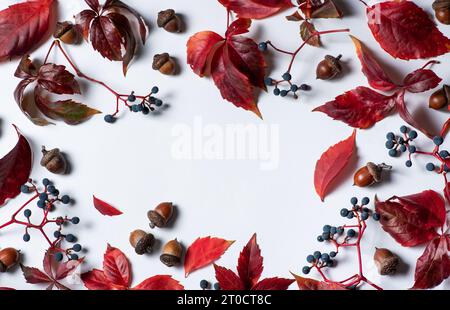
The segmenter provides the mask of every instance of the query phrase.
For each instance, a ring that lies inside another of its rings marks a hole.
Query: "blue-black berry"
[[[345,208],[343,208],[342,210],[341,208],[340,215],[343,217],[347,217],[347,216],[349,212],[349,210]]]
[[[330,233],[328,232],[323,232],[322,234],[322,238],[325,240],[329,240],[330,238]]]
[[[395,145],[394,141],[391,140],[387,140],[389,141],[386,141],[385,146],[387,149],[393,149]]]
[[[315,251],[313,254],[313,255],[315,259],[319,259],[321,257],[322,253],[319,251]]]
[[[313,255],[308,255],[306,259],[306,260],[308,263],[312,263],[316,260],[315,259]]]
[[[26,185],[22,185],[20,188],[20,190],[21,192],[26,194],[30,192],[30,188]]]
[[[282,97],[286,97],[288,95],[288,91],[287,90],[283,90],[280,92],[280,96]]]
[[[47,193],[42,193],[39,195],[39,199],[41,200],[45,200],[44,201],[48,199],[48,197]]]
[[[403,125],[403,126],[400,127],[400,131],[401,133],[405,133],[409,130],[408,129],[407,127]]]
[[[61,232],[59,231],[54,231],[53,235],[54,235],[55,238],[60,238],[61,236]]]
[[[163,101],[159,99],[157,99],[155,100],[155,104],[157,107],[161,107],[163,105]]]
[[[75,244],[74,246],[73,244],[72,250],[76,252],[80,252],[82,250],[82,246],[79,244]]]
[[[259,50],[264,52],[265,51],[266,51],[268,46],[266,42],[260,42],[258,45]]]
[[[42,183],[45,187],[46,186],[50,185],[51,182],[50,181],[48,178],[44,178],[42,181]]]
[[[32,213],[30,209],[26,209],[25,211],[24,209],[24,215],[27,219],[28,218],[30,217]]]
[[[410,147],[409,145],[409,152],[413,154],[414,152],[415,154],[417,150],[416,147],[411,145]]]
[[[113,116],[109,114],[107,114],[106,116],[105,114],[104,120],[105,122],[110,123],[114,123],[116,120],[117,119]]]
[[[275,96],[279,96],[281,92],[279,88],[275,88],[273,91],[273,93]]]
[[[427,163],[426,168],[428,171],[434,171],[435,169],[435,165],[432,163]]]
[[[367,197],[363,197],[361,203],[363,205],[368,205],[370,201],[371,200]]]
[[[155,87],[152,87],[151,92],[153,94],[157,94],[159,92],[159,88],[157,86],[153,86]]]
[[[329,233],[331,229],[331,226],[329,225],[324,225],[323,228],[323,232],[328,232]]]
[[[312,88],[308,85],[306,84],[301,84],[300,86],[300,90],[304,91],[308,91]]]
[[[127,99],[129,102],[135,102],[136,101],[136,97],[133,93],[129,95]]]
[[[302,269],[303,274],[309,274],[311,268],[308,266],[304,266]]]
[[[64,257],[62,252],[58,252],[54,254],[54,257],[55,261],[60,262],[62,261]]]
[[[450,157],[450,153],[446,150],[441,150],[439,153],[439,155],[443,158],[445,158]]]
[[[395,139],[395,136],[393,132],[389,132],[386,136],[386,139],[391,141]]]
[[[406,167],[411,167],[412,165],[412,161],[411,160],[407,160],[405,163]]]
[[[388,156],[395,157],[397,156],[397,150],[393,149],[392,149],[390,150],[389,150],[388,154],[390,155]]]
[[[348,219],[353,219],[354,215],[354,213],[353,212],[349,212],[347,216]]]
[[[418,135],[417,132],[418,131],[413,130],[411,131],[410,131],[408,135],[411,140],[416,139]]]
[[[209,286],[209,282],[206,280],[201,280],[200,283],[200,288],[204,289],[204,290],[208,288]]]
[[[284,73],[282,76],[283,80],[288,81],[290,81],[292,78],[291,74],[288,72]]]
[[[61,202],[64,204],[69,204],[71,200],[70,196],[66,195],[65,195],[61,197]]]
[[[406,145],[401,145],[400,148],[401,153],[402,152],[406,152],[407,148]]]
[[[335,227],[331,227],[330,232],[331,235],[333,235],[337,233],[337,228]]]
[[[329,254],[325,253],[324,252],[321,256],[321,259],[323,262],[327,262],[331,259],[330,258]]]
[[[322,236],[323,235],[319,235],[317,238],[318,243],[319,242],[323,242],[324,240]]]
[[[76,224],[74,225],[79,224],[80,220],[79,217],[74,217],[70,220],[72,222],[70,223]]]
[[[74,242],[76,241],[76,237],[75,236],[71,234],[67,234],[65,238],[67,242]]]
[[[337,253],[335,251],[331,251],[329,254],[330,257],[332,258],[336,257]]]
[[[356,205],[358,203],[358,199],[356,197],[352,197],[350,201],[350,202],[352,205]]]
[[[375,221],[379,221],[380,219],[380,215],[378,213],[374,213],[372,216],[372,217]]]
[[[265,85],[270,86],[272,86],[274,81],[273,80],[272,78],[268,77],[266,77],[264,81]]]
[[[70,254],[70,259],[73,260],[78,260],[79,258],[80,257],[76,254]]]
[[[349,229],[347,232],[347,236],[350,237],[355,237],[356,235],[356,231],[352,229]]]
[[[295,93],[296,92],[298,91],[299,87],[295,84],[291,85],[291,86],[290,90]]]
[[[39,208],[43,209],[45,207],[46,203],[44,200],[38,200],[37,205]]]
[[[216,282],[216,284],[215,282],[213,286],[215,290],[220,290],[220,286],[219,283]]]
[[[369,214],[366,212],[362,212],[361,215],[361,219],[365,221],[366,220],[369,218]]]
[[[27,233],[26,232],[23,236],[23,241],[25,242],[29,242],[31,238],[29,234]]]
[[[434,144],[438,146],[442,145],[444,141],[443,137],[439,136],[435,136],[433,139]]]
[[[55,186],[51,185],[49,185],[47,189],[49,193],[50,192],[52,195],[56,190]]]

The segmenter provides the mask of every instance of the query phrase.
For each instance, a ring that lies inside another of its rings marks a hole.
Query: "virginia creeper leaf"
[[[94,269],[93,270],[82,274],[81,277],[83,283],[87,289],[92,290],[110,290],[113,288],[112,287],[109,283],[102,270]]]
[[[386,1],[367,8],[367,14],[369,27],[375,38],[384,50],[395,58],[399,58],[404,60],[429,58],[438,56],[446,53],[450,51],[450,40],[441,33],[425,11],[418,6],[412,1],[398,0],[400,1]]]
[[[15,127],[19,139],[14,148],[0,160],[0,206],[4,204],[7,200],[16,197],[20,192],[20,186],[26,183],[29,178],[32,166],[32,153],[31,148],[27,140]]]
[[[415,273],[415,281],[413,289],[427,289],[432,288],[440,284],[450,276],[450,258],[448,254],[450,250],[446,236],[442,235],[432,240],[427,246],[423,254],[417,261]]]
[[[419,69],[411,73],[406,76],[403,83],[405,88],[408,92],[415,93],[419,93],[427,91],[434,88],[438,86],[442,80],[440,77],[438,77],[434,71],[427,69]]]
[[[187,51],[188,57],[187,61],[191,68],[195,73],[201,77],[203,77],[208,68],[208,60],[209,62],[213,51],[219,43],[223,43],[224,38],[216,33],[211,31],[204,31],[197,33],[190,38],[187,44]]]
[[[123,214],[123,213],[109,204],[102,200],[93,196],[93,203],[95,208],[102,214],[108,216],[117,216]]]
[[[300,26],[300,34],[303,41],[312,46],[319,47],[321,46],[320,36],[318,35],[312,37],[312,36],[316,31],[316,30],[313,24],[308,21],[304,20]]]
[[[24,276],[27,283],[34,284],[48,283],[52,283],[53,281],[51,278],[37,268],[29,267],[22,265],[21,264],[21,268]]]
[[[335,100],[329,102],[312,110],[324,113],[336,120],[339,120],[355,128],[365,129],[371,127],[378,122],[386,117],[396,106],[396,96],[386,96],[376,92],[366,87],[357,87],[357,88],[349,91],[335,98]]]
[[[159,276],[154,276],[147,279],[142,282],[132,289],[137,290],[183,290],[184,288],[181,284],[170,276],[168,275],[157,275]]]
[[[130,287],[131,283],[131,271],[130,264],[127,258],[122,251],[109,245],[104,255],[103,267],[103,271],[106,278],[109,282],[117,286]]]
[[[237,14],[239,18],[260,19],[268,17],[277,13],[282,10],[293,6],[291,0],[218,0],[223,5],[229,10],[233,11]]]
[[[17,56],[21,56],[25,54],[39,42],[43,39],[49,27],[50,15],[52,10],[53,0],[29,0],[11,6],[0,12],[0,60]]]
[[[299,288],[299,290],[345,290],[345,288],[337,284],[324,282],[325,281],[319,281],[309,278],[305,278],[292,273],[296,281]]]
[[[447,182],[444,189],[444,194],[446,198],[448,203],[450,204],[450,182]]]
[[[263,259],[261,255],[261,251],[257,242],[256,238],[256,234],[254,234],[245,247],[244,247],[239,256],[237,269],[240,278],[246,287],[252,287],[258,282],[263,270]]]
[[[41,66],[38,73],[37,77],[37,81],[38,85],[50,92],[56,94],[80,94],[80,87],[73,74],[67,71],[65,66],[49,63]]]
[[[323,201],[328,192],[329,187],[334,179],[338,176],[347,165],[355,151],[356,130],[354,130],[352,135],[348,138],[331,147],[325,152],[322,155],[316,164],[314,178],[314,183],[316,191],[322,201]]]
[[[205,237],[196,239],[188,248],[185,257],[184,268],[186,277],[191,273],[196,270],[206,266],[212,263],[220,258],[225,252],[235,241],[230,241],[219,238],[209,237]]]
[[[272,278],[266,278],[262,280],[253,286],[252,290],[287,290],[291,284],[296,280],[292,279],[289,279],[274,277]]]
[[[239,276],[231,270],[228,269],[214,264],[215,272],[215,276],[222,290],[243,290],[246,288],[245,287],[241,280]]]

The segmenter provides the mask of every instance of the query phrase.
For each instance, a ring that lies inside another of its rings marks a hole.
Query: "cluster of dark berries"
[[[340,214],[342,217],[346,217],[348,219],[358,218],[363,221],[365,221],[371,217],[376,221],[380,220],[380,216],[379,214],[374,212],[367,207],[366,206],[370,203],[370,199],[367,197],[362,198],[361,202],[362,203],[358,204],[358,200],[356,197],[352,197],[350,201],[352,208],[350,209],[344,208],[340,210]]]
[[[156,109],[156,107],[160,107],[163,105],[163,101],[160,99],[153,96],[159,92],[159,87],[155,86],[151,89],[151,93],[146,96],[136,96],[133,91],[126,99],[127,105],[131,112],[137,113],[141,113],[147,115]],[[105,115],[104,120],[108,123],[114,123],[116,120],[116,116],[118,112],[117,110],[114,114]],[[139,104],[135,102],[139,100]]]
[[[211,283],[209,281],[205,280],[201,280],[200,283],[200,288],[204,290],[206,290],[211,288]],[[216,290],[220,290],[220,286],[217,282],[213,284],[212,287],[213,288]]]

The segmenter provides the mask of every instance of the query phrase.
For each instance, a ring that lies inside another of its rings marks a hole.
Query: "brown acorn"
[[[167,31],[173,33],[178,33],[182,31],[182,22],[180,16],[172,9],[168,9],[158,13],[157,23],[158,27],[163,28]]]
[[[58,39],[67,44],[75,44],[79,43],[80,39],[80,35],[76,25],[75,25],[70,22],[66,21],[64,22],[58,22],[55,29],[54,34],[53,33],[54,38]]]
[[[330,55],[327,55],[318,65],[316,71],[316,73],[317,79],[328,80],[335,78],[336,76],[342,72],[342,67],[340,61],[342,55],[337,56],[339,57],[334,57]]]
[[[168,75],[173,75],[175,74],[177,70],[177,66],[175,60],[167,53],[162,53],[164,54],[159,54],[155,55],[153,61],[152,68],[159,71],[163,74]]]
[[[433,109],[438,110],[443,108],[449,104],[450,96],[450,86],[446,85],[444,85],[441,89],[435,92],[430,96],[429,101],[429,107]]]
[[[20,257],[20,252],[17,250],[13,248],[5,248],[1,250],[0,251],[0,272],[5,272],[12,268],[16,265],[18,264]]]
[[[377,165],[369,161],[366,165],[357,170],[354,176],[354,185],[361,187],[366,187],[371,185],[382,181],[382,171],[385,169],[392,169],[392,167],[383,163],[378,165]]]
[[[42,152],[43,156],[40,162],[41,166],[45,167],[46,169],[52,173],[57,174],[63,174],[67,172],[67,167],[68,167],[66,158],[64,156],[60,151],[58,148],[53,149],[49,151],[46,150],[45,146],[42,146]]]
[[[374,256],[374,260],[377,267],[380,275],[390,275],[395,273],[399,264],[400,261],[397,255],[393,254],[390,250],[383,248],[376,248],[376,250]]]
[[[152,250],[155,240],[154,236],[150,233],[146,233],[145,231],[141,230],[135,230],[130,234],[129,241],[133,248],[135,248],[135,252],[139,255],[142,255],[146,253],[150,253]]]
[[[175,239],[170,241],[163,247],[162,255],[161,253],[160,259],[162,263],[169,267],[175,266],[180,264],[181,260],[182,251],[182,247],[180,243]]]
[[[174,208],[172,203],[170,202],[163,202],[158,205],[155,209],[148,212],[147,215],[150,221],[150,227],[154,229],[155,226],[160,228],[165,226],[173,215],[173,210]]]
[[[444,23],[442,24],[450,25],[450,0],[435,0],[432,6],[435,12],[435,15],[439,22]]]

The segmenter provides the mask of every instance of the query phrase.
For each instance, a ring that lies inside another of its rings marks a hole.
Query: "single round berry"
[[[283,80],[288,81],[290,81],[292,78],[291,74],[288,72],[284,73],[282,76]]]
[[[370,203],[370,199],[367,197],[363,197],[361,201],[361,204],[364,205],[368,205]]]
[[[335,227],[331,227],[330,232],[331,235],[333,235],[337,233],[337,228]]]
[[[407,168],[412,167],[412,161],[411,160],[407,160],[405,163],[406,167],[409,167]]]
[[[258,45],[259,50],[264,52],[265,51],[266,51],[268,46],[266,42],[260,42]]]
[[[161,107],[163,105],[163,101],[159,99],[157,99],[155,100],[155,104],[157,107]]]
[[[69,204],[71,200],[70,196],[66,195],[65,195],[61,197],[61,202],[64,204]]]
[[[55,186],[51,185],[47,187],[48,193],[49,191],[52,195],[56,190]]]
[[[393,132],[389,132],[386,136],[386,139],[390,141],[393,141],[395,138],[395,136]]]
[[[273,93],[275,96],[279,96],[281,92],[279,88],[275,88],[273,91]]]
[[[330,257],[332,258],[336,257],[337,253],[335,251],[331,251],[329,254]]]
[[[403,126],[400,127],[400,132],[403,133],[407,133],[408,129],[407,127],[403,125]]]
[[[347,216],[349,212],[349,210],[345,208],[343,208],[342,210],[341,208],[340,215],[343,217],[347,217]]]
[[[267,76],[264,80],[265,85],[270,86],[272,86],[274,81],[273,80],[272,78],[268,77]]]
[[[32,212],[31,211],[30,209],[25,209],[24,212],[24,216],[27,218],[31,217]]]
[[[313,255],[315,259],[319,259],[321,257],[322,253],[319,251],[315,251],[313,254]]]
[[[70,223],[76,224],[74,225],[79,224],[80,220],[79,217],[74,217],[70,220],[72,222]]]
[[[37,205],[38,207],[42,209],[46,206],[46,202],[43,200],[38,200]]]
[[[135,102],[136,100],[136,96],[134,94],[130,94],[127,99],[129,102]]]
[[[416,139],[418,135],[417,131],[413,130],[411,131],[410,131],[408,135],[411,140]]]
[[[379,221],[381,217],[380,218],[380,214],[376,213],[375,212],[372,216],[372,217],[375,221]]]
[[[53,196],[58,196],[60,192],[58,192],[60,191],[56,189],[56,190],[51,193]]]
[[[401,153],[402,152],[406,152],[407,150],[407,149],[406,145],[401,145],[400,148]]]
[[[200,288],[204,289],[204,290],[208,288],[209,286],[209,282],[206,280],[201,280],[200,283]]]
[[[347,216],[348,219],[353,219],[354,215],[354,213],[353,212],[349,212]]]
[[[435,136],[433,139],[434,144],[438,146],[442,145],[444,141],[443,137],[439,136]]]
[[[39,195],[39,199],[41,200],[45,200],[44,201],[48,199],[48,194],[46,193],[42,193]]]
[[[450,157],[450,153],[446,150],[441,150],[439,153],[440,157],[445,158]]]
[[[322,238],[325,240],[329,240],[330,238],[330,233],[328,232],[323,232],[322,234]]]
[[[328,232],[329,233],[331,229],[331,226],[329,225],[324,225],[323,228],[323,232]]]
[[[319,235],[317,238],[317,241],[320,242],[324,242],[324,240],[322,236],[323,235]]]
[[[131,107],[132,111],[136,113],[139,112],[139,106],[141,105],[132,105]]]
[[[62,252],[58,252],[54,254],[54,257],[55,261],[60,262],[62,261],[64,257]]]
[[[432,163],[427,163],[426,168],[426,170],[430,171],[434,171],[435,169],[435,165]]]
[[[395,149],[390,149],[392,150],[389,150],[388,154],[390,155],[388,156],[395,157],[397,156],[397,151]]]
[[[304,266],[302,269],[303,274],[309,274],[311,268],[308,266]]]
[[[80,257],[76,254],[71,254],[70,257],[71,260],[78,260],[79,258]]]
[[[61,232],[59,231],[54,231],[53,235],[54,235],[55,238],[60,238],[61,236]]]
[[[73,244],[72,250],[76,252],[80,252],[82,250],[82,246],[79,244],[75,244],[74,246]]]
[[[356,197],[352,197],[350,201],[350,202],[352,205],[356,205],[358,203],[358,199]]]
[[[216,282],[216,284],[215,282],[213,286],[215,290],[220,290],[220,284]]]
[[[45,186],[47,186],[51,184],[50,180],[48,178],[44,178],[42,181],[42,184]]]
[[[104,116],[104,121],[108,123],[114,123],[116,120],[117,119],[113,116],[109,114],[108,114]]]
[[[30,192],[30,188],[26,185],[22,185],[20,188],[20,191],[23,193],[28,194]]]
[[[138,112],[142,112],[142,111],[144,107],[142,104],[138,104],[137,106]]]
[[[65,238],[67,242],[74,242],[76,241],[76,237],[74,235],[70,234],[67,234]]]
[[[295,84],[291,85],[290,91],[291,90],[293,92],[297,92],[299,88],[296,84]]]
[[[282,97],[286,97],[288,95],[288,91],[287,90],[283,90],[280,92],[280,96]]]
[[[144,115],[148,115],[150,113],[150,109],[147,107],[143,107],[142,112]]]
[[[23,241],[25,242],[29,242],[31,238],[29,234],[27,233],[26,232],[23,236]]]
[[[347,236],[352,238],[353,237],[357,236],[356,235],[356,231],[352,229],[349,229],[347,232]]]
[[[393,149],[395,145],[394,141],[391,140],[387,140],[389,141],[386,141],[385,146],[387,149]]]
[[[313,255],[308,255],[306,259],[306,260],[308,263],[312,263],[315,262],[315,259]]]
[[[368,219],[369,218],[369,214],[366,212],[362,212],[361,215],[361,219],[364,221]]]
[[[300,90],[304,91],[308,91],[312,88],[308,85],[306,84],[301,84],[300,86]]]
[[[327,262],[331,259],[330,258],[329,254],[325,253],[324,252],[321,256],[321,259],[323,262]]]
[[[410,147],[409,145],[409,152],[412,154],[416,153],[417,150],[416,147],[411,145]]]
[[[398,144],[400,144],[400,145],[405,143],[405,139],[404,141],[403,137],[399,137],[397,140]]]
[[[159,88],[157,86],[153,86],[155,87],[152,87],[151,92],[153,94],[157,94],[159,92]]]

